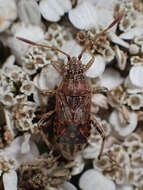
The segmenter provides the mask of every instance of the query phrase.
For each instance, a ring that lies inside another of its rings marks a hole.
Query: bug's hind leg
[[[43,116],[38,123],[38,127],[39,129],[45,127],[47,127],[49,122],[50,122],[53,117],[53,116],[55,112],[55,110],[51,110],[53,111],[50,111],[47,113],[43,115]]]
[[[51,110],[53,111],[50,111],[47,113],[43,115],[43,116],[38,123],[38,129],[40,130],[40,134],[45,143],[51,151],[52,148],[52,145],[49,141],[46,134],[44,133],[43,128],[48,127],[49,127],[50,124],[52,119],[53,119],[55,112],[55,110]]]
[[[49,149],[50,151],[52,149],[52,145],[48,139],[46,135],[43,131],[44,130],[40,130],[40,134],[45,143]]]
[[[102,143],[99,155],[98,154],[98,159],[100,159],[103,152],[105,140],[105,136],[104,131],[102,127],[96,119],[92,118],[91,121],[92,124],[96,129],[102,138],[102,140],[103,138]]]

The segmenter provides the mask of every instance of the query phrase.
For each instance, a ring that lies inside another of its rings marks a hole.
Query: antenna
[[[51,50],[57,51],[65,55],[69,61],[71,59],[70,55],[63,51],[55,47],[51,46],[45,45],[31,41],[27,39],[20,37],[16,37],[17,39],[29,44],[33,46],[36,46],[46,48],[53,49]]]
[[[88,47],[92,46],[95,41],[101,36],[109,30],[117,23],[121,20],[125,13],[124,14],[124,10],[109,26],[101,32],[94,37],[93,39],[89,40],[89,41],[85,46],[78,57],[79,61],[81,59],[83,54],[86,50]]]

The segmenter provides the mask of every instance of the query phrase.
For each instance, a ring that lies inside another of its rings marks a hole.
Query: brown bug
[[[51,94],[56,96],[56,106],[55,110],[49,112],[42,117],[38,124],[39,128],[47,125],[48,121],[54,116],[54,138],[56,146],[61,153],[65,158],[70,160],[74,159],[75,155],[85,147],[90,133],[91,125],[95,127],[103,139],[99,155],[99,159],[103,151],[104,144],[105,138],[104,132],[102,128],[96,119],[92,118],[90,113],[91,105],[91,97],[92,93],[97,93],[97,92],[105,90],[105,88],[98,89],[96,88],[90,88],[85,78],[84,74],[90,67],[94,61],[94,57],[88,62],[86,66],[82,64],[81,60],[82,56],[86,49],[92,46],[98,37],[102,35],[106,32],[113,26],[122,18],[123,14],[121,14],[118,18],[113,21],[105,30],[95,36],[95,38],[91,40],[87,43],[82,51],[78,57],[72,57],[58,48],[40,44],[18,37],[16,38],[34,46],[44,47],[45,48],[49,48],[55,51],[57,51],[65,55],[68,60],[68,64],[64,66],[63,72],[57,65],[57,62],[53,62],[52,64],[55,68],[63,77],[63,79],[57,90],[42,90],[41,94],[42,93],[46,95],[50,95]]]

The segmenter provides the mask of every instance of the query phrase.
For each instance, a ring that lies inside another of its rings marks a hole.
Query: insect
[[[95,36],[93,40],[89,40],[81,52],[78,57],[72,57],[68,54],[58,48],[36,43],[20,37],[16,38],[20,40],[31,45],[36,46],[52,49],[53,51],[57,51],[65,55],[68,60],[68,64],[64,65],[64,69],[62,71],[58,66],[56,61],[52,62],[52,64],[59,73],[63,76],[63,80],[59,86],[56,90],[43,90],[40,92],[46,95],[51,95],[51,94],[56,96],[56,106],[55,110],[49,112],[42,117],[38,124],[39,129],[40,128],[47,125],[48,121],[54,116],[53,132],[54,130],[54,141],[58,149],[65,158],[69,160],[73,160],[77,152],[81,151],[86,146],[87,142],[90,132],[91,126],[95,127],[98,132],[101,136],[103,140],[98,158],[100,159],[103,151],[105,139],[105,135],[103,130],[101,126],[96,119],[92,118],[90,113],[91,105],[91,98],[92,94],[101,91],[105,90],[105,88],[98,89],[96,88],[90,88],[85,78],[84,74],[90,67],[94,63],[94,58],[93,56],[86,66],[82,64],[81,59],[83,54],[87,48],[92,47],[96,40],[106,32],[113,26],[122,18],[123,14],[121,14],[118,18],[113,21],[107,28],[100,33]]]

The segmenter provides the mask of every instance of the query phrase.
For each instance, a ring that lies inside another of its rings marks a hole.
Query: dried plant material
[[[104,59],[106,63],[107,63],[111,62],[114,58],[115,57],[115,53],[111,45],[110,40],[107,36],[108,35],[102,35],[104,36],[100,36],[93,45],[93,47],[90,51],[94,54],[96,55],[98,53],[103,56]],[[94,27],[95,28],[91,28],[88,32],[88,38],[92,38],[90,39],[94,38],[94,35],[95,37],[97,31],[95,30],[98,30]]]
[[[133,1],[134,5],[133,3],[135,10],[142,11],[143,7],[142,2],[139,0],[135,0]]]
[[[77,32],[76,36],[76,40],[80,43],[84,43],[87,39],[87,33],[85,31],[81,30],[82,31]]]
[[[117,145],[114,146],[110,148],[110,149],[113,161],[115,161],[114,165],[115,163],[115,167],[117,162],[117,167],[119,167],[119,169],[122,168],[128,167],[130,165],[130,161],[128,153],[122,148],[121,149],[119,152],[116,152],[116,148],[117,150],[119,146]]]
[[[119,107],[117,106],[125,104],[126,100],[127,94],[124,90],[124,89],[121,85],[119,86],[118,86],[114,88],[110,91],[108,93],[108,100],[109,104],[113,107]]]
[[[126,66],[128,55],[127,57],[127,53],[125,53],[121,50],[120,50],[118,46],[115,46],[115,56],[117,60],[118,68],[122,70],[124,70]]]
[[[143,65],[143,58],[139,56],[135,56],[131,57],[130,61],[133,66],[139,66]]]
[[[102,54],[107,63],[108,63],[112,61],[113,61],[114,57],[115,57],[115,53],[111,47],[109,46],[108,46],[103,50]]]
[[[138,169],[143,166],[142,165],[142,144],[140,135],[136,133],[133,133],[132,135],[126,138],[125,139],[124,143],[119,145],[114,145],[110,147],[108,151],[104,153],[103,158],[102,156],[101,161],[95,159],[93,163],[95,168],[102,172],[105,175],[116,182],[119,186],[123,188],[125,184],[138,186],[142,184],[141,180],[142,174],[142,169]],[[106,156],[106,161],[104,165],[104,160]],[[109,167],[105,167],[108,162],[107,166]]]
[[[71,0],[72,6],[75,6],[77,4],[77,0]]]
[[[8,146],[9,145],[10,145],[14,138],[12,134],[11,133],[11,132],[7,126],[5,126],[4,129],[5,130],[4,135],[4,140]]]
[[[131,11],[127,13],[129,15],[124,16],[124,17],[120,23],[120,30],[125,32],[130,30],[132,27],[133,29],[133,27],[135,24],[136,18],[137,20],[138,13],[135,11]]]
[[[132,133],[131,135],[127,137],[124,143],[124,145],[128,147],[132,146],[132,144],[137,143],[135,142],[140,143],[141,143],[141,137],[136,133]]]
[[[23,132],[28,131],[32,133],[34,133],[35,129],[35,124],[34,126],[33,119],[37,116],[35,115],[36,107],[37,107],[35,103],[29,102],[25,103],[23,104],[18,104],[20,105],[16,104],[17,105],[13,106],[12,111],[12,116],[14,120],[14,127],[19,131]]]
[[[112,166],[112,164],[108,156],[109,155],[103,155],[101,159],[100,160],[96,159],[93,160],[93,165],[94,169],[95,169],[101,172],[102,171],[110,169]]]
[[[110,166],[107,167],[102,171],[104,175],[110,179],[115,181],[116,183],[117,184],[122,185],[120,184],[125,184],[126,178],[126,174],[123,168],[126,167],[128,167],[129,158],[126,152],[121,148],[117,145],[115,146],[113,146],[110,150],[112,151],[108,152],[107,153],[107,157],[109,161],[108,161],[110,165]],[[124,167],[121,166],[125,165],[124,166]]]
[[[0,72],[1,72],[1,77],[0,92],[0,96],[1,102],[5,105],[10,106],[14,105],[19,102],[14,98],[18,95],[20,95],[20,88],[22,84],[22,81],[27,81],[28,83],[29,79],[25,72],[19,66],[15,65],[14,66],[15,60],[15,58],[12,54],[6,61],[2,68]]]
[[[138,168],[142,167],[143,163],[142,154],[141,150],[140,152],[139,149],[143,148],[143,146],[142,146],[138,148],[138,145],[134,146],[132,150],[134,151],[131,157],[133,157],[131,159],[131,163],[132,167],[134,167]],[[135,148],[138,149],[136,152],[134,150]]]
[[[117,137],[123,139],[127,136],[131,134],[135,129],[137,125],[137,117],[136,113],[132,112],[129,113],[129,118],[128,122],[125,121],[124,123],[124,118],[122,118],[123,120],[122,122],[120,117],[119,119],[119,112],[115,111],[113,111],[110,116],[109,120],[113,127],[114,132],[115,132]]]
[[[129,96],[127,100],[128,105],[130,106],[132,110],[139,110],[142,106],[143,108],[143,99],[141,94],[133,94]]]
[[[120,144],[120,140],[119,140],[115,137],[110,135],[106,137],[105,148],[108,148],[112,147],[113,144]]]
[[[68,180],[70,179],[70,175],[69,168],[66,168],[66,164],[65,167],[61,162],[61,164],[57,161],[58,157],[53,157],[52,152],[49,154],[42,155],[38,158],[37,158],[32,162],[28,162],[24,164],[20,167],[18,172],[19,174],[19,182],[18,186],[21,188],[31,189],[30,188],[38,189],[42,188],[43,190],[50,189],[58,187],[58,189],[63,188],[65,184],[66,186],[66,182],[64,181]],[[65,183],[63,186],[59,186],[64,183],[65,182]],[[25,180],[26,178],[26,184],[25,182],[24,178]]]
[[[129,112],[128,108],[124,105],[121,106],[121,112],[120,110],[119,116],[121,123],[121,124],[125,125],[123,124],[128,124],[130,119],[129,116],[130,113]]]

